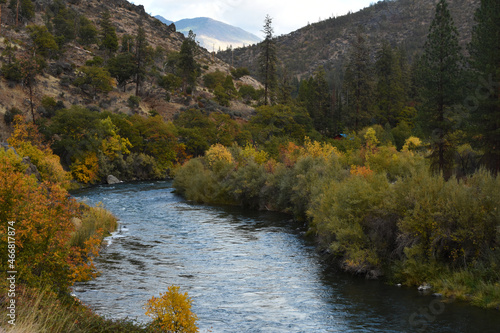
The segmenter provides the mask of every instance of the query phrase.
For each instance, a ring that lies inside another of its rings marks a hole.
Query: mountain
[[[163,23],[167,25],[170,25],[175,22],[166,19],[162,16],[161,15],[158,15],[154,16],[154,17]]]
[[[372,59],[380,48],[383,40],[388,41],[394,46],[401,46],[406,52],[410,60],[422,50],[430,25],[435,13],[436,0],[385,0],[372,5],[358,12],[325,20],[302,28],[289,34],[275,38],[278,51],[278,58],[286,68],[288,73],[299,78],[311,75],[319,66],[323,66],[328,73],[330,81],[337,81],[341,79],[346,57],[350,49],[351,43],[360,27],[366,36],[367,44],[371,51]],[[471,36],[471,32],[474,21],[474,13],[479,4],[480,0],[448,0],[449,6],[461,38],[461,45],[465,47]],[[228,51],[219,52],[216,56],[230,64],[233,57],[235,67],[247,67],[253,74],[257,74],[257,57],[259,53],[259,44],[234,50],[233,54]]]
[[[174,22],[177,30],[187,36],[187,35],[191,29],[196,34],[196,38],[200,43],[200,45],[210,51],[225,50],[232,46],[233,48],[242,47],[260,42],[262,40],[253,34],[242,29],[228,24],[205,17],[197,17],[199,18],[185,19]],[[172,22],[157,14],[156,18],[168,25],[172,23]]]

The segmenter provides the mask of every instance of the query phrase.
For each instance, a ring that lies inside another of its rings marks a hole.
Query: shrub
[[[29,157],[31,162],[35,165],[40,173],[42,180],[60,184],[60,185],[65,186],[69,185],[70,175],[62,167],[60,163],[60,158],[54,154],[50,147],[42,143],[42,137],[38,130],[38,127],[33,123],[25,122],[21,116],[16,116],[14,123],[14,130],[11,136],[8,140],[9,144],[15,148],[21,157]]]
[[[196,325],[197,317],[191,310],[192,301],[187,292],[183,294],[179,292],[179,286],[171,285],[166,293],[160,293],[159,297],[153,297],[146,303],[146,315],[150,316],[154,320],[151,324],[151,328],[165,332],[188,333],[193,333],[199,331]]]
[[[5,78],[5,79],[19,83],[21,82],[23,78],[21,65],[19,61],[15,60],[14,62],[8,63],[4,63],[1,69],[2,73],[2,74]]]
[[[217,70],[217,71],[210,73],[207,74],[203,76],[204,84],[207,88],[211,89],[215,89],[218,84],[223,85],[225,80],[226,76],[223,72]]]
[[[99,161],[95,152],[88,152],[82,157],[75,160],[71,165],[70,170],[71,168],[72,177],[77,181],[84,184],[93,184],[98,180],[99,176]]]
[[[244,76],[246,75],[250,75],[248,68],[244,67],[241,67],[231,70],[231,74],[235,79],[239,79]]]
[[[134,108],[138,107],[141,101],[141,98],[139,96],[131,95],[128,99],[128,105],[130,108]]]
[[[4,120],[7,125],[10,125],[14,120],[17,115],[22,115],[22,111],[15,107],[10,108],[12,109],[7,110],[5,114],[4,115]]]
[[[205,155],[205,159],[208,165],[212,171],[217,171],[229,164],[232,164],[233,162],[232,156],[228,149],[220,144],[215,144],[210,147],[207,151]]]

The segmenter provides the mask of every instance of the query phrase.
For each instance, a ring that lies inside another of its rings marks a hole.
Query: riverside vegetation
[[[363,137],[354,137],[337,146],[308,140],[300,146],[291,142],[274,157],[249,145],[244,147],[213,145],[204,156],[190,160],[176,174],[174,186],[186,198],[200,202],[239,205],[250,208],[275,210],[291,213],[296,218],[308,222],[308,234],[317,238],[320,247],[346,271],[374,278],[384,276],[392,283],[401,283],[410,286],[428,283],[445,296],[466,299],[479,306],[497,309],[500,305],[500,255],[498,249],[500,238],[498,209],[500,202],[500,179],[482,169],[466,178],[444,180],[442,176],[430,172],[425,149],[416,137],[409,138],[400,152],[392,146],[380,145],[373,128],[369,128]],[[359,147],[346,149],[346,144]]]
[[[175,329],[186,328],[185,332],[196,331],[196,317],[190,310],[191,302],[186,294],[180,294],[178,288],[173,286],[159,300],[153,297],[150,301],[148,312],[154,320],[150,325],[142,325],[126,320],[117,321],[107,320],[97,315],[70,295],[70,288],[76,282],[88,280],[98,276],[93,260],[98,256],[103,238],[116,229],[117,219],[101,206],[90,207],[71,198],[67,191],[71,186],[71,173],[64,170],[49,146],[43,143],[42,136],[33,123],[23,121],[22,116],[17,116],[14,132],[9,140],[9,146],[0,148],[0,221],[14,221],[0,224],[0,245],[7,250],[8,235],[15,239],[15,258],[11,260],[2,260],[0,266],[3,271],[12,271],[12,264],[16,271],[15,290],[10,298],[16,301],[14,325],[6,325],[7,332],[161,332],[170,329],[169,322],[178,322],[178,316],[182,319]],[[3,317],[7,319],[7,301],[5,297],[1,300]],[[1,290],[9,290],[8,280],[4,279],[0,282]]]

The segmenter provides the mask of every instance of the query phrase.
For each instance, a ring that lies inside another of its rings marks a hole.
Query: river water
[[[76,192],[75,197],[90,204],[102,203],[120,219],[120,229],[110,237],[108,245],[96,262],[101,275],[93,281],[77,284],[73,291],[79,299],[100,314],[110,318],[128,318],[143,322],[149,321],[143,306],[149,298],[167,290],[170,285],[177,285],[193,299],[193,310],[199,318],[198,323],[201,332],[459,332],[500,332],[500,312],[483,310],[459,302],[445,303],[429,295],[423,295],[413,288],[399,288],[337,272],[321,261],[312,243],[304,239],[301,227],[291,222],[289,216],[276,213],[248,211],[239,208],[202,205],[189,202],[174,193],[170,181],[158,181],[101,186]]]

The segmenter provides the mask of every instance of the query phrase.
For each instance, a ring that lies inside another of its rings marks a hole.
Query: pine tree
[[[326,80],[326,74],[324,69],[321,66],[315,73],[315,75],[307,80],[303,81],[299,89],[299,99],[307,110],[313,122],[315,129],[321,133],[328,136],[334,134],[333,107],[332,102],[333,100],[330,91],[328,83]]]
[[[114,27],[111,22],[111,15],[107,9],[103,14],[100,24],[101,28],[101,48],[108,51],[110,55],[111,54],[117,51],[119,46],[118,42],[118,38],[116,33],[116,29]]]
[[[79,17],[78,24],[78,35],[80,43],[84,45],[89,45],[93,44],[97,42],[98,31],[96,27],[94,25],[89,19],[82,15]]]
[[[259,57],[259,61],[260,71],[264,85],[264,105],[273,104],[275,91],[277,84],[276,71],[277,73],[277,58],[275,41],[273,36],[274,30],[272,26],[272,18],[268,15],[266,15],[263,31],[265,35],[265,40],[261,44],[261,49]]]
[[[463,63],[457,30],[454,25],[446,0],[440,0],[436,8],[436,14],[431,24],[429,33],[424,47],[424,51],[419,72],[419,78],[423,103],[419,111],[422,128],[428,132],[431,136],[433,166],[447,178],[451,175],[453,147],[451,136],[455,125],[452,119],[453,107],[462,101],[463,96],[460,91],[462,84]]]
[[[366,45],[365,38],[359,30],[351,48],[351,50],[345,74],[343,91],[346,97],[347,109],[347,113],[345,123],[347,127],[354,130],[358,130],[369,123],[372,118],[372,97],[373,93],[372,72],[372,67],[369,55],[369,51]]]
[[[193,31],[189,31],[188,37],[183,41],[179,55],[178,67],[179,67],[183,80],[183,90],[187,92],[187,84],[194,85],[196,81],[196,78],[200,75],[199,66],[195,60],[195,56],[197,51],[196,34],[193,33]]]
[[[377,77],[377,81],[375,93],[376,97],[377,117],[381,125],[388,123],[394,128],[397,124],[398,115],[404,107],[405,101],[405,95],[403,83],[403,75],[399,57],[387,42],[383,44],[382,48],[377,55],[377,60],[375,64],[375,69]]]
[[[482,162],[492,171],[496,173],[500,172],[500,50],[500,2],[496,0],[483,0],[475,15],[477,25],[473,28],[472,39],[469,48],[471,65],[478,83],[470,94],[468,106],[472,112],[472,118],[474,126],[475,141],[484,152]]]
[[[136,90],[135,95],[139,97],[141,84],[145,76],[146,72],[146,66],[148,54],[148,43],[146,37],[145,30],[144,30],[142,21],[140,21],[137,33],[135,40],[136,43],[135,48],[135,59],[136,65],[135,76]]]

